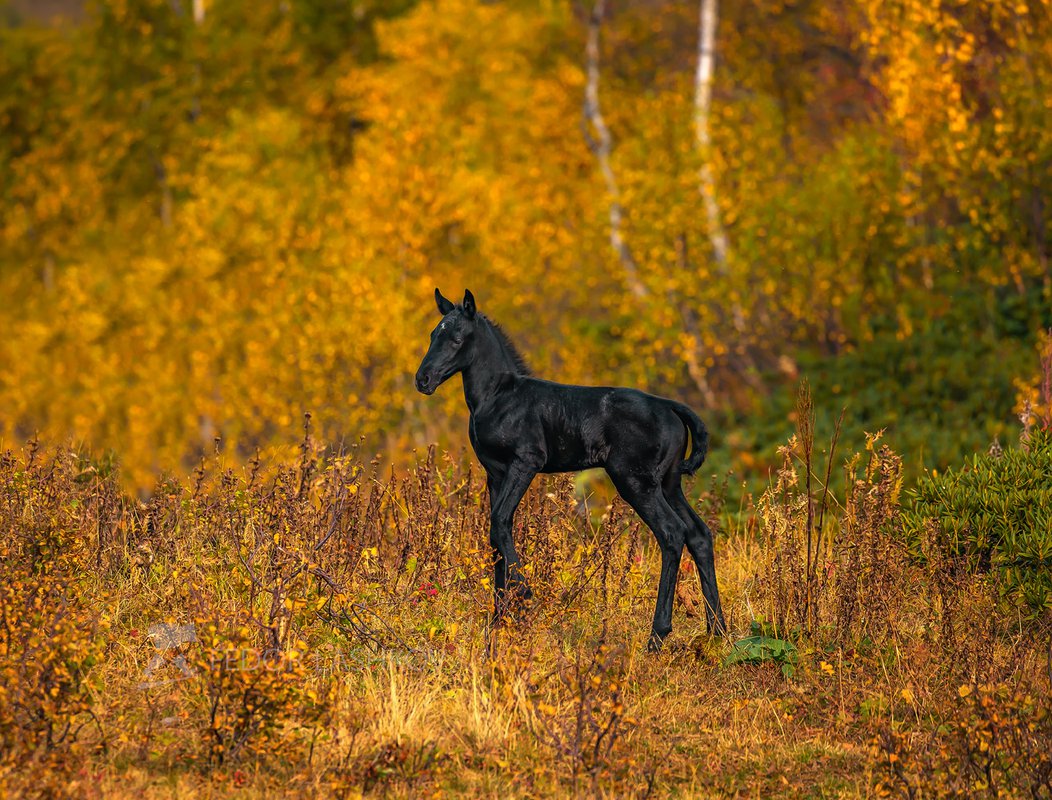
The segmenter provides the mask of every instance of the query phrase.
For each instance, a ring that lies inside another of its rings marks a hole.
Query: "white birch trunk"
[[[720,218],[716,183],[712,167],[710,124],[711,98],[715,67],[715,46],[718,23],[718,0],[700,0],[699,15],[698,55],[695,82],[695,133],[701,161],[699,172],[699,188],[706,217],[708,236],[712,250],[716,274],[725,279],[730,278],[729,263],[730,257],[728,239]],[[763,385],[757,374],[755,363],[742,337],[738,350],[742,376],[758,391],[763,391]],[[731,322],[739,335],[746,332],[745,316],[741,303],[735,299],[730,305]],[[704,392],[708,390],[707,384],[695,377],[695,381]]]
[[[619,188],[610,162],[611,136],[602,115],[599,99],[599,51],[600,29],[605,13],[606,0],[596,0],[589,21],[586,49],[587,69],[587,80],[585,93],[584,116],[596,134],[594,140],[585,130],[589,147],[598,160],[610,200],[609,210],[610,232],[610,242],[621,263],[629,289],[638,297],[645,297],[648,293],[638,276],[636,263],[622,233],[623,210],[620,201]]]
[[[709,129],[709,121],[713,78],[715,62],[715,38],[718,21],[718,0],[700,0],[698,54],[695,84],[695,132],[702,163],[699,173],[700,187],[707,223],[709,237],[718,271],[722,274],[726,274],[728,257],[727,237],[720,219],[715,181],[711,165],[711,139]]]

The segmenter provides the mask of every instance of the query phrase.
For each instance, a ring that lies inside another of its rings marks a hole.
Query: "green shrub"
[[[984,451],[996,436],[1003,442],[1019,427],[1012,410],[1018,402],[1015,379],[1033,372],[1033,339],[1011,336],[996,327],[997,315],[974,297],[906,337],[892,328],[837,355],[795,354],[800,376],[811,384],[814,401],[816,443],[828,442],[842,410],[846,410],[839,447],[842,454],[864,451],[868,432],[884,431],[882,441],[903,458],[903,477],[907,486],[923,475],[925,469],[943,470],[961,463],[962,455]],[[747,491],[757,498],[767,488],[770,468],[777,469],[776,445],[784,442],[795,429],[793,379],[769,374],[770,395],[748,411],[726,409],[710,412],[714,443],[703,474],[721,474],[732,469],[747,485]],[[848,488],[841,470],[833,471],[831,489],[838,497]],[[738,506],[740,482],[731,480],[727,508]]]
[[[1010,449],[998,454],[977,455],[963,468],[926,475],[910,492],[902,516],[904,532],[912,549],[919,554],[929,524],[937,542],[943,544],[953,556],[963,558],[971,569],[994,570],[999,575],[1005,595],[1024,601],[1033,611],[1052,607],[1052,430],[1033,430],[1025,449]]]

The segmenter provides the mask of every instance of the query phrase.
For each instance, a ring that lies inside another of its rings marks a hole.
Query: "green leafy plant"
[[[1033,611],[1052,607],[1052,430],[1035,429],[1030,432],[1026,447],[976,456],[962,468],[927,475],[907,494],[908,500],[902,514],[903,532],[912,551],[919,556],[928,529],[934,536],[935,543],[954,557],[962,558],[971,570],[992,570],[999,578],[1005,595],[1021,601]]]
[[[767,627],[755,619],[751,624],[752,635],[735,642],[730,653],[724,658],[724,665],[728,667],[738,664],[758,664],[769,662],[779,664],[784,677],[788,679],[794,675],[798,657],[798,649],[793,643],[768,635]]]

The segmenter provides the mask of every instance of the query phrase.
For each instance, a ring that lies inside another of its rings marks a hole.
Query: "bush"
[[[972,570],[993,570],[999,578],[1005,595],[1022,601],[1034,611],[1052,607],[1052,431],[1036,429],[1031,433],[1025,448],[974,456],[964,468],[926,475],[910,492],[902,515],[904,535],[912,551],[919,555],[927,526],[931,527],[937,541],[953,556],[963,558]]]
[[[882,796],[894,793],[907,797],[998,797],[1027,796],[1035,798],[1052,796],[1052,752],[1047,745],[1052,732],[1052,703],[1046,693],[1032,693],[1000,684],[966,685],[959,687],[959,705],[939,727],[937,737],[916,737],[892,728],[884,731],[879,740],[878,786]]]
[[[79,574],[77,558],[90,565],[101,540],[86,533],[98,531],[96,515],[111,495],[91,480],[70,455],[54,460],[40,458],[36,442],[30,443],[22,460],[7,452],[0,454],[0,562],[3,566],[3,580],[0,584],[0,775],[21,760],[33,760],[41,770],[46,763],[58,785],[65,780],[64,765],[77,763],[71,756],[105,746],[103,731],[93,708],[98,683],[92,671],[106,656],[105,637],[110,625],[108,591],[101,589],[89,599],[87,582]],[[51,783],[39,783],[34,790],[43,792],[51,788]]]
[[[0,748],[6,757],[39,759],[53,753],[61,755],[77,750],[77,740],[82,729],[98,722],[91,709],[93,698],[90,671],[104,656],[103,635],[107,628],[106,620],[79,597],[72,582],[51,574],[30,576],[19,570],[6,575],[0,590],[0,685]]]

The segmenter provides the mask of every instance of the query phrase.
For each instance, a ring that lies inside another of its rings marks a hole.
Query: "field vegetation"
[[[210,796],[237,789],[249,795],[330,796],[909,796],[1047,796],[1052,787],[1048,541],[1010,519],[995,542],[986,526],[944,528],[923,487],[905,513],[901,459],[876,434],[845,464],[815,446],[812,402],[806,388],[798,397],[799,432],[779,450],[783,463],[755,507],[729,512],[717,485],[700,493],[698,508],[718,531],[717,559],[731,635],[717,640],[705,635],[699,587],[689,565],[681,576],[675,632],[659,656],[643,648],[656,587],[652,538],[623,503],[580,497],[568,476],[539,481],[522,505],[515,527],[536,597],[508,623],[490,629],[491,573],[484,481],[472,464],[428,451],[404,477],[388,474],[358,451],[332,452],[305,430],[299,462],[229,468],[220,454],[203,462],[188,483],[164,481],[144,503],[127,496],[114,473],[65,449],[46,451],[35,442],[0,463],[6,580],[0,598],[0,724],[7,791],[25,796]],[[961,488],[973,501],[1031,489],[1027,513],[1048,518],[1052,430],[1047,415],[1018,448],[987,457],[1007,465],[993,483]],[[1009,465],[1030,460],[1045,465],[1039,490]],[[846,492],[827,491],[829,474],[844,468]],[[1017,533],[1031,544],[1021,555]]]

